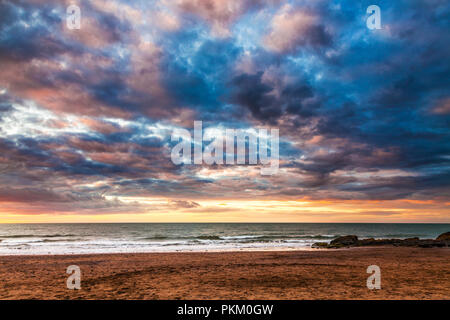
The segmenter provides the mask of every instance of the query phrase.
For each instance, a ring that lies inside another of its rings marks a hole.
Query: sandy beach
[[[379,247],[330,250],[259,252],[153,253],[41,256],[0,256],[0,299],[284,299],[450,299],[450,250],[446,248],[408,248]],[[81,290],[67,290],[66,285],[66,268],[70,265],[78,265],[82,271]],[[366,267],[374,264],[381,268],[381,290],[369,290],[366,286]]]

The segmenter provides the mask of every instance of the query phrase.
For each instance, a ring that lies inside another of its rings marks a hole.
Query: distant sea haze
[[[262,250],[306,250],[311,248],[312,243],[321,241],[328,242],[339,236],[352,234],[362,238],[408,238],[412,237],[427,238],[435,238],[441,233],[450,231],[450,224],[421,224],[323,223],[115,223],[107,224],[99,223],[97,224],[0,224],[0,255],[63,254],[142,252],[206,251],[239,251]]]

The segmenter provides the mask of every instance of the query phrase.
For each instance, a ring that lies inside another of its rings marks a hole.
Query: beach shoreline
[[[0,253],[0,257],[13,257],[15,256],[32,257],[64,256],[77,256],[82,255],[86,256],[105,255],[137,254],[160,254],[195,253],[213,253],[256,252],[273,252],[296,251],[310,251],[323,250],[330,251],[336,249],[330,248],[316,248],[303,246],[305,247],[267,247],[245,248],[222,248],[208,249],[202,248],[186,250],[186,249],[179,250],[163,251],[121,251],[89,252],[84,252],[76,253],[72,252],[62,253],[27,253],[23,254],[15,253],[10,253],[6,254]],[[349,247],[340,249],[344,250],[353,248]]]
[[[363,248],[261,251],[189,252],[140,253],[52,255],[12,255],[0,257],[0,299],[279,299],[283,300],[306,299],[450,299],[450,272],[447,267],[450,262],[450,252],[449,248],[365,247]],[[81,271],[81,290],[69,290],[66,286],[67,275],[66,270],[69,265],[79,266]],[[381,270],[381,290],[369,290],[365,284],[369,275],[366,271],[369,265],[378,265]]]

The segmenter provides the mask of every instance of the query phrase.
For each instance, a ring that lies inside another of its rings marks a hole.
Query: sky
[[[444,0],[355,1],[207,0],[116,1],[96,0],[61,1],[47,0],[0,0],[0,223],[33,222],[450,222],[450,4]],[[235,129],[256,130],[262,128],[279,130],[279,169],[275,175],[260,175],[260,165],[175,164],[171,161],[172,133],[177,128],[192,130],[195,121],[203,121],[203,127],[213,130]],[[81,13],[80,29],[68,29],[66,8],[72,4],[78,5]],[[380,6],[381,29],[369,29],[366,24],[370,4]]]

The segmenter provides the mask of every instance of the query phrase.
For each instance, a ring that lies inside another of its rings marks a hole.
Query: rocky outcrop
[[[358,239],[358,237],[354,235],[341,236],[333,240],[330,243],[320,242],[315,243],[311,246],[314,248],[337,248],[350,247],[373,246],[385,246],[390,245],[394,246],[417,247],[427,248],[436,247],[450,247],[450,232],[446,232],[437,237],[435,240],[431,239],[420,239],[417,237],[413,238],[401,239],[376,239],[372,238],[366,239]]]
[[[446,232],[444,233],[443,233],[436,238],[436,240],[443,241],[450,241],[450,232]]]
[[[339,237],[330,242],[330,245],[338,246],[342,246],[355,245],[358,241],[358,237],[354,235],[349,235],[345,236]]]

